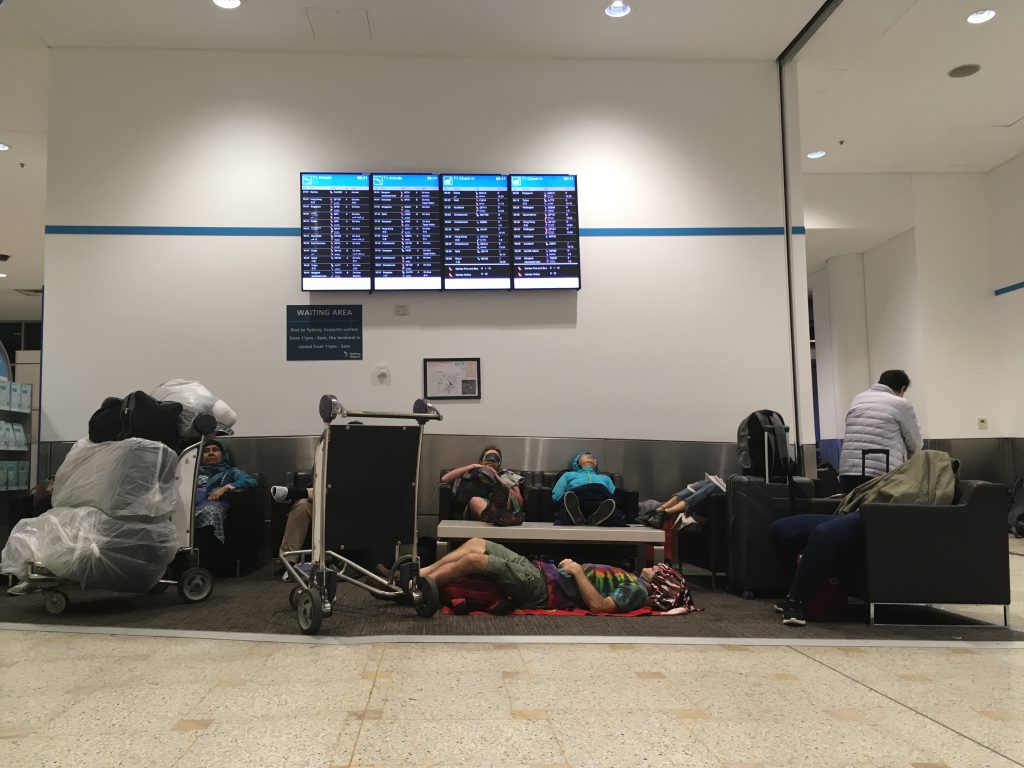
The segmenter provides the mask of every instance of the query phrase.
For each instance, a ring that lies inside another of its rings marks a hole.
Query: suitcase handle
[[[890,451],[887,449],[864,449],[861,451],[862,455],[862,476],[866,476],[866,456],[875,454],[884,455],[886,464],[886,474],[888,474],[890,470]]]

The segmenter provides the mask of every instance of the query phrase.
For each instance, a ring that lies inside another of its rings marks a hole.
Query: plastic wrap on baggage
[[[167,517],[158,521],[138,522],[115,519],[92,507],[56,507],[40,516],[20,521],[14,528],[2,553],[0,572],[16,575],[20,579],[26,578],[29,562],[39,562],[59,577],[79,583],[84,588],[140,593],[145,592],[157,582],[175,556],[178,546],[178,536],[174,526]]]
[[[208,414],[213,416],[221,429],[225,431],[233,426],[237,419],[235,412],[222,400],[218,398],[200,382],[181,379],[172,379],[161,384],[149,394],[157,400],[182,403],[183,410],[179,420],[179,433],[182,437],[199,439],[200,435],[192,428],[193,421],[199,414]]]
[[[137,437],[115,442],[93,443],[83,438],[74,445],[56,474],[52,500],[54,507],[95,507],[115,519],[148,521],[169,517],[178,505],[178,490],[175,477],[177,455],[161,443]]]

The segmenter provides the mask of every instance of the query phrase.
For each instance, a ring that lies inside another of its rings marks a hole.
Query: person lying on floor
[[[523,497],[518,485],[521,477],[502,468],[502,455],[498,446],[488,446],[481,452],[478,462],[451,470],[442,476],[441,483],[453,485],[453,509],[464,519],[480,520],[497,525],[517,525],[523,523]]]
[[[545,608],[555,610],[584,609],[594,613],[626,613],[657,604],[660,610],[664,610],[666,585],[674,582],[681,606],[684,599],[692,605],[682,577],[668,566],[660,565],[642,570],[640,577],[614,566],[598,564],[580,564],[570,559],[564,559],[557,565],[530,560],[495,542],[474,537],[435,563],[421,569],[421,575],[432,578],[440,589],[463,576],[484,575],[494,581],[518,608]],[[673,607],[676,600],[674,595],[669,607]]]
[[[601,525],[609,521],[613,525],[622,523],[622,519],[615,519],[616,505],[613,496],[616,489],[610,476],[597,472],[598,462],[594,455],[587,450],[577,454],[570,463],[569,470],[562,474],[552,490],[552,499],[555,504],[554,525]]]
[[[691,512],[708,496],[717,493],[724,493],[726,489],[726,482],[718,476],[705,473],[704,480],[695,482],[676,492],[666,501],[645,515],[641,513],[636,520],[655,528],[663,528],[668,521],[672,523],[670,529],[679,529],[695,522]]]

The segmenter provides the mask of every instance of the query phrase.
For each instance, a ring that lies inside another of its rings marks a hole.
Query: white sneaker
[[[270,492],[272,497],[276,502],[281,503],[287,501],[288,495],[288,489],[286,486],[276,485],[271,487]]]
[[[680,530],[685,527],[697,522],[695,518],[683,512],[684,513],[679,513],[673,523],[673,530]]]

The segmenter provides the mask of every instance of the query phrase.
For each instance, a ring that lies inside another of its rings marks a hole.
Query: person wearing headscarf
[[[213,533],[220,542],[224,544],[224,521],[229,505],[225,497],[230,491],[248,489],[256,487],[256,479],[234,465],[228,456],[222,443],[216,440],[208,440],[203,447],[196,481],[195,526],[197,530],[208,526],[213,528]]]

